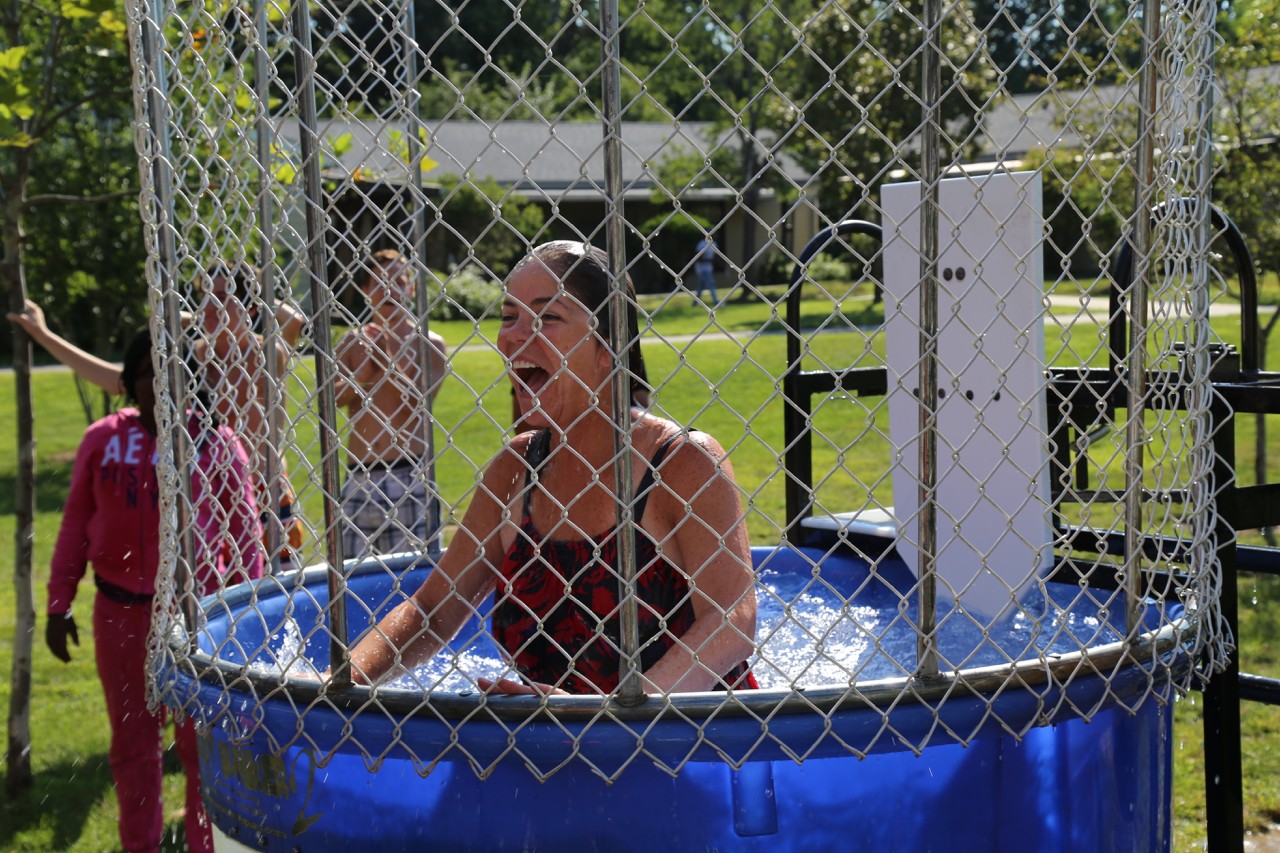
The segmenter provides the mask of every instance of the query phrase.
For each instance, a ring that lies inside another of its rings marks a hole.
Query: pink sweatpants
[[[162,780],[163,730],[166,715],[149,713],[146,701],[146,671],[147,637],[150,626],[150,604],[122,605],[99,594],[95,598],[93,624],[97,668],[104,690],[111,730],[109,758],[119,806],[119,830],[122,846],[130,853],[158,852],[163,832]],[[176,726],[176,746],[186,772],[186,809],[185,826],[188,845],[191,853],[212,853],[212,833],[202,803],[194,726],[189,719]]]

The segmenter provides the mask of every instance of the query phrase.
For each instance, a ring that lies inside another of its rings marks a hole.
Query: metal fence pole
[[[321,450],[321,471],[328,573],[331,683],[335,689],[342,689],[351,685],[347,636],[346,581],[343,566],[344,558],[340,533],[340,513],[334,497],[339,489],[338,455],[340,448],[336,426],[336,396],[334,387],[331,324],[328,309],[331,299],[325,243],[327,220],[323,210],[324,196],[320,170],[320,153],[315,85],[315,59],[311,47],[311,25],[308,4],[295,4],[292,9],[293,43],[294,51],[307,239],[306,257],[313,309],[315,313],[313,340],[319,410],[318,436]]]
[[[283,405],[281,390],[282,379],[275,354],[280,344],[279,324],[276,317],[274,245],[275,234],[272,199],[271,144],[274,133],[269,116],[269,93],[267,83],[270,67],[265,41],[268,30],[266,0],[255,0],[253,49],[256,139],[255,143],[258,177],[258,227],[262,242],[260,260],[260,295],[264,320],[263,333],[264,362],[268,375],[264,404],[267,415],[267,447],[264,476],[269,486],[267,492],[274,504],[267,515],[267,553],[272,574],[279,573],[284,524],[279,517],[283,463],[279,449],[282,444],[277,413]]]
[[[1123,581],[1126,594],[1127,635],[1136,637],[1141,617],[1142,579],[1142,544],[1145,449],[1146,434],[1144,420],[1147,386],[1147,368],[1148,280],[1152,242],[1152,222],[1150,213],[1155,201],[1154,171],[1159,43],[1161,36],[1161,3],[1146,0],[1143,4],[1144,44],[1145,60],[1141,65],[1136,156],[1135,222],[1133,230],[1134,269],[1128,296],[1131,334],[1127,346],[1124,378],[1128,391],[1125,455],[1123,464],[1125,480],[1125,546]]]
[[[425,217],[429,209],[424,185],[422,163],[427,148],[420,134],[424,127],[420,112],[421,97],[417,86],[419,49],[416,34],[413,1],[409,0],[404,5],[405,96],[406,100],[407,174],[406,185],[411,195],[412,213],[412,262],[417,285],[414,290],[415,314],[419,323],[417,345],[420,390],[422,394],[423,417],[422,428],[425,459],[422,474],[430,485],[427,496],[425,530],[435,531],[424,545],[429,553],[438,554],[441,546],[440,527],[442,513],[435,474],[434,409],[430,391],[440,379],[434,375],[430,337],[429,303],[427,289],[428,268],[425,257],[426,229]]]
[[[919,369],[918,472],[920,590],[919,597],[919,632],[917,636],[917,675],[922,678],[937,677],[939,670],[936,630],[937,586],[937,434],[936,411],[938,383],[938,291],[937,260],[938,256],[941,111],[942,0],[924,0],[924,17],[926,42],[922,57],[922,91],[924,110],[922,125],[921,174],[922,180],[919,333],[920,356]]]
[[[180,599],[185,627],[194,644],[199,592],[187,589],[194,582],[196,551],[194,535],[189,519],[192,496],[190,476],[193,448],[186,428],[184,360],[180,348],[183,337],[174,273],[177,268],[172,160],[169,132],[168,66],[160,46],[160,23],[167,18],[163,0],[154,0],[149,15],[143,16],[140,28],[141,51],[152,72],[151,84],[146,87],[145,107],[149,126],[148,140],[152,150],[150,177],[153,183],[152,205],[156,230],[156,278],[163,301],[164,345],[170,401],[175,421],[170,437],[178,495],[175,505],[177,529],[182,551],[175,564],[175,583]],[[153,336],[153,348],[158,351],[162,341]],[[156,324],[153,316],[151,326],[154,332]]]
[[[601,0],[603,130],[606,202],[605,229],[610,272],[615,286],[609,309],[610,322],[614,332],[613,415],[616,426],[614,435],[615,487],[617,498],[617,533],[619,570],[623,593],[620,609],[620,663],[618,701],[624,705],[640,704],[645,696],[639,665],[639,632],[635,577],[636,573],[633,491],[631,447],[631,393],[626,354],[638,341],[623,340],[628,333],[626,295],[621,283],[626,272],[621,152],[621,67],[618,0]]]

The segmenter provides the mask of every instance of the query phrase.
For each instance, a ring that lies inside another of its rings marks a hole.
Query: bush
[[[429,318],[440,321],[465,320],[478,320],[491,310],[500,300],[502,295],[502,284],[485,275],[478,267],[466,265],[450,273],[431,271],[429,285]]]
[[[825,282],[848,282],[851,278],[850,264],[826,253],[819,253],[808,262],[807,269],[808,276],[812,281]]]
[[[788,252],[780,251],[770,251],[763,261],[756,266],[757,285],[784,285],[789,284],[794,270],[794,259]]]

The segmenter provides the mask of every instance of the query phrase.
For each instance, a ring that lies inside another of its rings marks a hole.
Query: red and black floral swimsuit
[[[621,598],[616,527],[599,540],[545,540],[532,521],[532,496],[537,476],[525,488],[520,532],[504,557],[492,620],[492,635],[526,680],[557,686],[571,693],[608,693],[617,687],[620,660],[619,603]],[[635,540],[642,672],[654,665],[694,623],[695,617],[688,577],[656,553],[656,545],[637,523]],[[653,474],[678,436],[660,445],[638,489],[633,518],[642,519],[649,492],[653,486]],[[526,456],[531,471],[537,472],[548,453],[550,434],[545,430],[531,441]],[[758,687],[745,661],[724,676],[724,681],[738,688]]]

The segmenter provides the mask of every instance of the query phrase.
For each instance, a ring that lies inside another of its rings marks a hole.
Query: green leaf
[[[277,2],[268,2],[265,10],[268,22],[272,24],[280,24],[291,14],[290,3],[286,0],[277,0]]]
[[[0,52],[0,119],[8,121],[21,121],[29,119],[35,114],[35,108],[30,99],[32,89],[22,77],[22,61],[27,51],[27,46],[19,46]]]
[[[34,114],[34,108],[28,101],[22,100],[23,101],[0,102],[0,118],[10,120],[29,120]]]
[[[351,150],[354,140],[352,133],[345,133],[334,137],[330,137],[329,140],[331,149],[334,155],[339,157]]]
[[[73,0],[65,0],[61,3],[60,12],[60,16],[69,20],[90,18],[95,16],[95,12],[88,8],[86,3]]]
[[[101,22],[104,17],[110,17],[120,20],[117,0],[61,0],[60,7],[60,15],[68,20],[96,18]]]
[[[104,33],[112,36],[123,37],[127,32],[127,21],[114,9],[109,9],[101,14],[98,18],[99,25]]]
[[[409,158],[409,147],[403,132],[396,130],[392,130],[388,132],[387,143],[387,147],[390,152],[401,161],[407,163]]]
[[[19,132],[9,137],[0,136],[0,147],[29,147],[35,144],[39,140],[24,132]]]
[[[26,54],[29,48],[25,45],[19,46],[0,51],[0,75],[6,75],[12,72],[19,71]]]
[[[297,176],[297,169],[293,164],[286,162],[275,167],[274,172],[275,179],[280,183],[288,185],[293,184]]]

